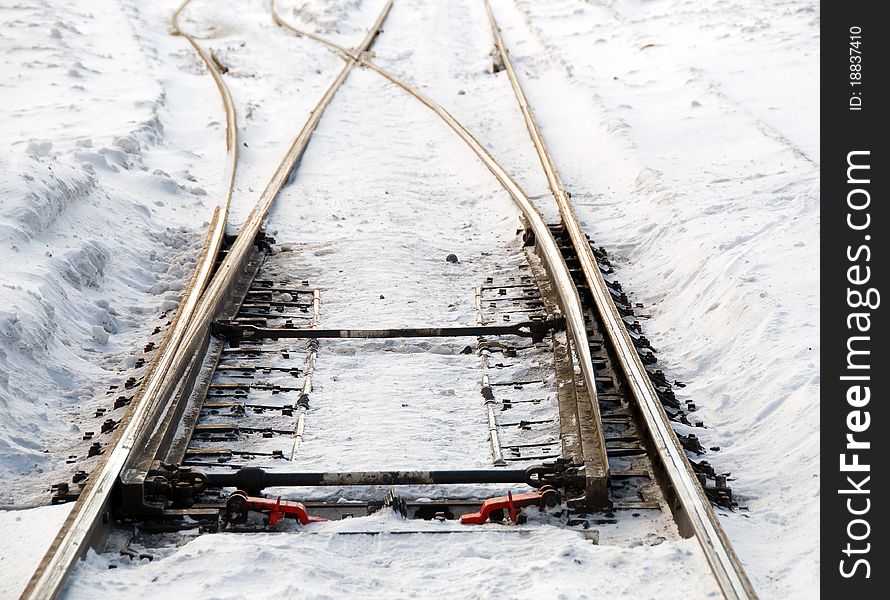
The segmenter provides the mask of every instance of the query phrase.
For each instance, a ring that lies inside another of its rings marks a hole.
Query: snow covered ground
[[[650,317],[643,323],[669,377],[689,384],[677,396],[695,400],[708,430],[697,430],[718,470],[733,472],[732,488],[746,511],[723,515],[723,523],[762,598],[812,598],[818,594],[818,164],[818,4],[797,0],[781,2],[493,0],[516,69],[589,234],[613,253],[619,280]],[[102,4],[58,0],[0,7],[0,81],[6,110],[0,136],[0,248],[6,258],[0,276],[0,505],[24,507],[48,500],[49,483],[70,478],[69,456],[84,457],[108,388],[140,373],[135,364],[156,326],[163,326],[185,284],[213,206],[221,201],[224,120],[215,88],[185,40],[169,36],[169,15],[179,2]],[[489,174],[433,115],[371,73],[356,70],[329,108],[297,172],[269,219],[278,241],[306,244],[308,276],[325,289],[321,310],[330,327],[472,322],[472,285],[510,259],[517,212]],[[203,536],[148,564],[125,564],[115,557],[93,556],[76,572],[68,597],[128,597],[198,593],[224,599],[263,589],[273,597],[408,596],[598,596],[648,598],[715,596],[696,544],[665,533],[655,545],[604,535],[598,547],[579,534],[547,526],[530,532],[451,535],[339,535],[344,530],[454,527],[378,516],[322,525],[302,535]],[[231,221],[236,227],[342,61],[316,44],[281,31],[270,21],[266,1],[245,0],[236,7],[196,0],[180,20],[225,66],[238,112],[242,145]],[[491,75],[491,38],[481,0],[445,2],[398,0],[374,49],[376,62],[417,85],[464,123],[536,200],[550,221],[556,215],[505,77]],[[0,511],[0,597],[15,597],[65,513],[64,507]],[[360,39],[383,3],[369,0],[278,2],[286,19],[349,46]],[[319,358],[319,406],[366,438],[367,405],[344,406],[340,397],[361,394],[369,373],[334,378],[354,361],[348,351]],[[366,467],[367,455],[351,462],[310,434],[304,449],[320,468]],[[381,381],[397,389],[403,374],[391,361],[404,360],[407,373],[418,356],[392,352]],[[436,359],[459,374],[462,358],[442,353]],[[26,532],[34,543],[25,554],[16,543]],[[485,436],[460,442],[484,450]],[[414,443],[434,442],[415,427]],[[462,258],[458,266],[443,261],[450,251]],[[252,555],[248,572],[232,567]],[[472,386],[457,377],[447,389]],[[432,212],[440,231],[424,226]],[[429,277],[448,282],[428,290]]]
[[[665,594],[664,580],[693,582],[707,566],[692,540],[656,546],[621,547],[596,545],[579,534],[546,525],[531,529],[446,534],[392,533],[402,531],[442,531],[436,522],[406,521],[389,515],[350,519],[314,527],[312,533],[201,536],[164,559],[136,566],[121,565],[109,573],[109,565],[120,561],[99,556],[86,561],[69,588],[67,598],[144,598],[147,590],[152,597],[209,597],[221,599],[243,598],[261,593],[271,598],[374,598],[379,597],[420,598],[470,597],[547,598],[609,597],[614,598],[713,598],[693,588],[680,595]],[[633,573],[633,577],[609,577],[609,573]],[[372,531],[387,531],[373,536]]]
[[[722,447],[707,458],[721,470],[731,471],[736,499],[750,510],[724,516],[723,523],[756,586],[766,598],[812,598],[817,592],[819,557],[819,284],[818,6],[808,2],[716,3],[678,2],[618,2],[608,5],[517,3],[518,12],[499,4],[505,35],[527,83],[530,97],[589,234],[616,254],[618,277],[652,316],[643,326],[663,360],[668,378],[690,383],[677,396],[694,400],[708,429],[699,435],[705,447]]]
[[[50,482],[70,480],[69,456],[84,457],[90,444],[104,439],[79,440],[84,431],[96,431],[101,423],[91,413],[108,403],[107,388],[139,374],[136,359],[151,356],[135,351],[161,336],[151,336],[156,326],[164,327],[190,275],[218,182],[212,161],[225,150],[212,122],[219,117],[218,99],[195,68],[195,60],[178,42],[168,45],[177,52],[164,56],[163,71],[158,70],[158,49],[149,38],[169,39],[162,29],[137,36],[130,8],[74,1],[65,3],[24,4],[0,7],[4,111],[0,140],[0,244],[4,258],[0,286],[0,504],[25,504],[47,500]]]

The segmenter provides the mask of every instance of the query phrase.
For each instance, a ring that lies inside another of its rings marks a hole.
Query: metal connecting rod
[[[525,483],[527,477],[524,469],[451,470],[447,471],[381,471],[359,472],[281,472],[267,471],[257,468],[244,468],[231,473],[205,473],[206,486],[219,487],[233,487],[255,490],[276,487],[345,486],[455,484],[498,483],[509,483],[516,484]]]
[[[255,467],[247,467],[231,472],[212,472],[204,473],[187,471],[189,477],[195,481],[199,481],[203,487],[233,487],[255,493],[270,487],[355,486],[394,485],[437,485],[495,483],[526,484],[533,487],[541,487],[547,485],[558,487],[583,485],[583,473],[573,466],[558,461],[521,469],[502,469],[419,471],[322,472],[290,472],[268,471]]]
[[[423,328],[378,329],[310,329],[286,328],[265,328],[233,322],[215,322],[211,329],[212,334],[226,339],[232,343],[236,343],[242,340],[295,338],[300,339],[320,339],[324,338],[343,339],[425,338],[456,337],[469,337],[511,335],[541,339],[550,332],[564,329],[564,321],[561,317],[547,320],[531,321],[501,326],[433,327]]]

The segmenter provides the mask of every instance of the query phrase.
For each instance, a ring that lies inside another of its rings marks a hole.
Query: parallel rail
[[[655,457],[662,470],[671,506],[681,534],[698,540],[720,589],[727,599],[757,598],[756,593],[729,541],[680,444],[602,276],[591,248],[578,220],[512,65],[488,0],[484,0],[496,48],[503,62],[552,193],[594,299],[598,313],[605,326],[632,394],[640,410]],[[274,23],[301,36],[320,42],[348,60],[356,60],[403,89],[436,113],[475,153],[513,198],[543,247],[542,257],[556,285],[585,381],[594,406],[595,418],[600,419],[587,337],[575,317],[580,314],[580,300],[567,272],[560,278],[560,264],[565,266],[550,232],[524,192],[475,138],[440,105],[403,80],[362,56],[357,56],[338,44],[290,25],[278,14],[273,0],[271,6]]]
[[[213,57],[178,26],[178,17],[191,0],[183,1],[171,18],[174,33],[185,37],[204,61],[220,92],[226,112],[227,190],[225,210],[216,209],[198,264],[173,323],[115,437],[113,443],[75,505],[71,514],[26,588],[21,598],[56,598],[71,570],[88,548],[100,543],[110,519],[111,494],[136,448],[141,448],[166,413],[182,376],[208,340],[210,326],[233,293],[233,288],[249,260],[255,243],[271,207],[305,149],[323,113],[355,65],[366,66],[409,93],[440,117],[472,150],[512,198],[535,237],[536,248],[553,282],[590,401],[594,420],[600,422],[593,366],[580,297],[558,246],[542,216],[513,178],[502,168],[482,144],[443,107],[401,79],[370,61],[365,53],[370,48],[393,4],[388,1],[361,44],[352,50],[291,26],[278,15],[273,1],[270,9],[277,25],[322,43],[339,53],[346,64],[321,98],[275,171],[226,256],[214,274],[213,266],[222,244],[237,164],[236,120],[231,98]],[[654,454],[663,470],[667,491],[681,534],[698,539],[722,592],[729,599],[757,597],[683,451],[609,292],[516,75],[488,1],[484,0],[498,53],[502,59],[528,129],[598,311],[644,421]],[[586,476],[606,488],[608,480],[608,461],[588,466]],[[597,426],[596,449],[606,456],[604,433]]]
[[[532,203],[528,196],[479,141],[442,106],[403,80],[372,62],[366,57],[351,52],[337,44],[294,27],[288,23],[278,14],[273,0],[271,7],[274,22],[298,35],[318,41],[340,54],[347,61],[359,61],[361,65],[371,69],[412,95],[436,114],[465,142],[509,194],[525,219],[528,229],[534,233],[538,252],[553,282],[555,291],[566,321],[566,327],[572,341],[582,373],[583,382],[591,400],[591,409],[596,425],[594,454],[602,459],[585,465],[585,476],[588,482],[588,493],[590,497],[603,498],[607,497],[608,467],[605,439],[602,431],[599,404],[596,397],[595,375],[580,297],[558,246],[542,216]]]
[[[105,536],[110,519],[111,492],[117,482],[121,469],[130,455],[143,428],[142,423],[172,386],[171,368],[180,354],[189,325],[198,310],[199,300],[210,280],[216,260],[224,240],[237,163],[237,123],[231,96],[214,61],[192,37],[182,32],[178,22],[179,15],[191,0],[185,0],[171,16],[172,33],[185,37],[203,60],[219,91],[226,117],[226,140],[225,195],[223,206],[214,209],[206,237],[193,274],[172,322],[148,368],[144,378],[109,445],[111,449],[103,455],[59,532],[29,581],[21,596],[23,600],[51,599],[57,596],[74,565],[84,556],[88,549],[101,543]]]
[[[698,540],[724,596],[728,599],[749,599],[757,596],[722,526],[671,426],[669,420],[604,280],[591,247],[581,227],[534,116],[511,62],[489,1],[484,1],[496,48],[505,68],[531,138],[576,254],[580,260],[586,282],[594,298],[597,310],[615,350],[632,394],[641,412],[656,456],[669,482],[670,503],[682,535]]]
[[[150,435],[168,407],[181,377],[209,335],[210,324],[228,299],[239,274],[243,270],[262,225],[275,199],[306,147],[324,111],[354,65],[354,61],[347,63],[319,101],[273,175],[234,243],[214,274],[213,269],[222,244],[226,220],[219,209],[214,212],[210,234],[199,259],[197,268],[172,325],[140,388],[111,443],[112,447],[91,477],[62,527],[22,594],[22,600],[49,600],[57,597],[72,569],[91,547],[101,544],[111,520],[112,494],[135,449]],[[227,116],[227,213],[237,161],[235,115],[230,96],[213,59],[192,37],[182,33],[178,25],[178,17],[187,4],[187,0],[174,13],[172,20],[173,32],[185,36],[202,58],[220,90]],[[356,51],[365,52],[376,37],[393,4],[389,0]]]

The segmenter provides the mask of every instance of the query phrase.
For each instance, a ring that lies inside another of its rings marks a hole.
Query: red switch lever
[[[262,511],[269,511],[269,524],[273,527],[283,518],[290,516],[296,519],[303,525],[315,522],[323,522],[329,520],[321,517],[310,516],[302,503],[288,500],[282,500],[280,496],[275,500],[267,498],[248,496],[246,492],[238,490],[229,495],[226,507],[226,520],[230,522],[244,522],[249,510]]]
[[[496,497],[485,500],[479,512],[461,515],[460,520],[462,524],[474,525],[485,524],[494,511],[507,509],[510,521],[516,524],[517,514],[517,508],[535,505],[542,507],[553,507],[560,503],[561,499],[557,490],[549,486],[545,486],[540,489],[532,492],[514,495],[510,491],[506,497]]]

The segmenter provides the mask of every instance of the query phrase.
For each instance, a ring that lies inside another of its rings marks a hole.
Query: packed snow
[[[492,5],[522,83],[588,234],[611,252],[618,279],[646,316],[642,324],[669,379],[687,383],[675,393],[696,403],[707,429],[695,429],[718,471],[733,473],[730,482],[742,509],[720,517],[761,598],[816,598],[819,562],[818,92],[819,6],[803,0],[772,2],[493,0]],[[180,1],[100,3],[56,0],[0,7],[4,126],[0,132],[0,243],[5,259],[0,284],[0,508],[0,598],[16,598],[67,513],[67,506],[48,507],[49,485],[95,463],[85,455],[91,443],[102,441],[95,409],[109,405],[109,387],[141,375],[145,344],[159,340],[191,273],[213,207],[222,202],[225,122],[216,88],[186,40],[169,35],[169,17]],[[325,114],[301,163],[269,217],[269,233],[298,250],[300,274],[322,290],[322,322],[331,328],[473,323],[473,286],[522,256],[516,242],[517,210],[484,167],[432,113],[373,73],[356,68]],[[382,513],[280,533],[207,535],[157,551],[152,563],[95,553],[79,566],[67,589],[67,598],[207,595],[228,599],[262,592],[271,597],[521,597],[718,598],[695,540],[681,540],[668,523],[651,530],[629,514],[600,532],[599,544],[543,519],[509,531],[493,524],[476,533],[430,534],[457,527],[454,523],[411,521]],[[478,400],[478,359],[444,343],[429,354],[394,345],[335,342],[322,350],[302,454],[307,470],[485,466],[487,448],[484,408]],[[222,64],[238,110],[240,158],[229,230],[235,231],[342,61],[320,45],[275,27],[264,0],[244,0],[236,6],[194,0],[179,21]],[[492,75],[491,36],[482,0],[397,0],[373,51],[375,60],[446,106],[515,177],[550,222],[557,216],[505,74]],[[280,14],[296,25],[350,47],[359,41],[384,3],[380,0],[278,0]]]

